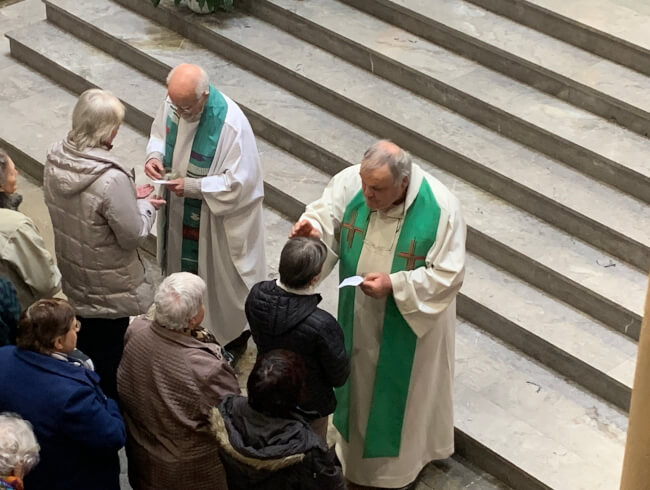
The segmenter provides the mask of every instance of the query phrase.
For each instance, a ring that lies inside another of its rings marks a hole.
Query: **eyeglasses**
[[[178,114],[191,114],[199,105],[203,103],[204,99],[210,94],[204,93],[198,98],[196,102],[189,106],[179,106],[175,104],[171,104]]]

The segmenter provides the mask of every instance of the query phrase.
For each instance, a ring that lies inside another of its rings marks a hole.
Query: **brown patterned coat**
[[[130,483],[135,490],[157,490],[165,488],[177,488],[218,490],[227,488],[224,471],[218,455],[217,443],[210,432],[210,409],[219,405],[224,395],[239,393],[239,387],[233,370],[221,356],[220,348],[215,344],[207,343],[157,325],[141,316],[132,323],[126,333],[124,354],[118,372],[118,389],[128,433],[127,450]]]

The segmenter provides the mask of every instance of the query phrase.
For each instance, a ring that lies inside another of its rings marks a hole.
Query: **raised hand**
[[[147,201],[157,210],[161,208],[166,202],[162,197],[163,196],[154,195],[152,196],[147,198]]]
[[[146,184],[144,185],[140,185],[136,187],[136,193],[137,199],[143,199],[148,197],[154,190],[154,186],[150,184]]]
[[[165,172],[162,162],[156,158],[150,158],[145,164],[144,170],[146,174],[149,178],[159,180],[164,176]]]
[[[322,238],[320,232],[314,227],[310,221],[306,220],[302,220],[293,225],[288,238],[301,237],[305,237],[318,239]]]

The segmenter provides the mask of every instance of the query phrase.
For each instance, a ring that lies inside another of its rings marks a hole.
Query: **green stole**
[[[217,147],[227,112],[227,102],[221,93],[214,87],[210,86],[208,99],[203,110],[192,145],[186,177],[191,178],[202,178],[208,175]],[[198,247],[202,201],[198,199],[184,198],[181,261],[181,270],[198,274]],[[173,155],[176,143],[178,128],[179,116],[173,105],[169,109],[166,124],[165,154],[163,163],[166,173],[172,172]],[[165,237],[167,232],[165,222]]]
[[[391,293],[386,299],[386,303],[381,343],[364,445],[364,458],[399,456],[404,414],[407,401],[411,371],[416,347],[417,337],[399,311]],[[423,178],[418,194],[405,214],[392,263],[391,273],[413,269],[425,265],[425,257],[435,242],[440,216],[440,208],[427,181]],[[371,211],[366,204],[363,194],[360,190],[346,207],[340,236],[339,271],[341,280],[357,274],[357,265],[363,246]],[[339,290],[338,319],[344,333],[346,351],[350,354],[353,348],[354,312],[356,288],[346,287]],[[345,385],[335,390],[338,404],[334,416],[334,424],[345,440],[349,441],[349,424],[350,384],[349,379]]]

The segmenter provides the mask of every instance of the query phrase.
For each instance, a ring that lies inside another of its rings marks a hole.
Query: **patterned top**
[[[15,340],[18,323],[21,313],[21,309],[15,288],[9,279],[5,278],[0,278],[0,346],[5,345],[14,344]]]

